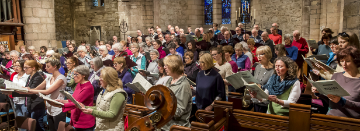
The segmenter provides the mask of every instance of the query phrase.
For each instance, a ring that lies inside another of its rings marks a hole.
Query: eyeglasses
[[[19,67],[21,66],[18,65],[13,65],[14,68]]]
[[[349,37],[349,36],[346,32],[342,32],[342,33],[337,34],[341,36],[344,37]]]
[[[66,63],[66,65],[70,64],[74,64],[72,63]]]
[[[113,66],[117,66],[118,64],[119,63],[114,63]]]
[[[26,70],[32,67],[25,67],[22,69]]]
[[[75,76],[81,75],[78,73],[74,73],[74,77]]]
[[[212,56],[216,56],[218,54],[211,54]]]

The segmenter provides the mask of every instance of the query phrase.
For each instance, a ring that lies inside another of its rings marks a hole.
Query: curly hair
[[[337,54],[337,61],[341,67],[341,64],[340,64],[342,60],[346,58],[348,56],[350,56],[352,59],[357,68],[359,68],[360,66],[360,58],[357,56],[360,56],[360,52],[359,49],[355,48],[357,47],[350,46],[344,49],[341,49]]]
[[[277,57],[274,62],[276,63],[276,61],[280,60],[285,63],[286,68],[288,68],[285,78],[285,79],[292,80],[297,78],[297,71],[298,67],[296,63],[290,58],[285,56],[280,56],[282,57]],[[274,70],[274,74],[276,74],[276,70]]]

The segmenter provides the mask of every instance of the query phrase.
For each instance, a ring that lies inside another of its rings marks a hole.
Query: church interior
[[[183,131],[228,131],[288,130],[292,131],[341,130],[360,131],[360,0],[0,0],[0,131],[16,130],[45,131],[81,131],[120,130],[135,131],[160,130]]]

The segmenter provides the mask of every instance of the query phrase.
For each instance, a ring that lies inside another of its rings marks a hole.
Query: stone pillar
[[[309,39],[312,39],[317,41],[321,39],[320,21],[321,11],[321,1],[319,0],[310,0],[310,31]]]
[[[45,46],[49,48],[57,46],[55,28],[54,2],[54,0],[22,0],[22,7],[23,19],[24,27],[25,41],[26,46],[31,46],[31,45],[35,46],[36,50],[40,50],[40,46]]]
[[[213,23],[216,23],[220,25],[222,24],[222,7],[221,0],[213,0]]]

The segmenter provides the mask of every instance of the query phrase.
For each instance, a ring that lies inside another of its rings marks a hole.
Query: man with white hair
[[[243,34],[245,30],[244,29],[243,30],[244,26],[242,23],[238,23],[238,26],[241,30],[242,35]]]
[[[307,56],[305,55],[309,52],[309,48],[307,43],[305,39],[301,37],[300,36],[300,32],[297,30],[296,29],[293,33],[293,39],[292,46],[294,46],[298,48],[298,56],[296,62],[298,65],[300,70],[300,67],[302,67],[304,61],[302,57],[302,54],[305,58]]]
[[[267,32],[263,32],[261,36],[261,37],[263,41],[260,43],[265,46],[269,46],[271,50],[272,54],[272,58],[269,60],[273,63],[276,57],[274,46],[274,42],[269,38],[269,34]]]
[[[138,39],[138,43],[143,42],[145,42],[143,36],[144,38],[144,36],[139,28],[137,31],[137,37],[139,37],[141,37],[141,40],[139,42],[139,38]]]
[[[90,64],[89,63],[91,59],[91,58],[87,53],[87,51],[86,47],[81,45],[82,46],[79,46],[77,51],[78,55],[79,55],[78,60],[85,64],[86,66],[90,68]]]
[[[278,34],[282,36],[282,30],[280,30],[278,24],[277,23],[273,23],[272,26],[272,27],[276,27],[274,28],[278,29]]]
[[[170,28],[173,26],[169,25],[167,27],[166,33],[170,33]]]
[[[116,43],[117,41],[117,36],[113,36],[113,42]]]
[[[178,36],[178,35],[175,31],[173,27],[171,27],[170,30],[170,35]]]
[[[217,39],[220,40],[226,39],[224,37],[225,30],[226,31],[228,31],[228,28],[224,26],[223,25],[220,29],[220,33],[217,35]]]
[[[236,43],[234,43],[234,41],[231,37],[230,31],[225,31],[224,34],[224,38],[220,43],[220,45],[224,46],[227,45],[232,45],[230,46],[234,47]],[[218,44],[217,46],[219,46]]]
[[[241,28],[240,27],[236,27],[235,32],[236,30],[236,34],[232,36],[234,37],[231,38],[235,39],[236,38],[240,40],[238,41],[243,41],[243,35],[241,31]]]
[[[203,35],[204,33],[203,27],[200,27],[199,30],[200,30],[200,34]]]
[[[195,35],[192,31],[191,26],[188,26],[188,33],[187,34],[191,35]]]
[[[258,31],[258,36],[260,36],[263,32],[264,31],[260,30],[260,28],[258,24],[255,24],[254,27],[254,29]]]
[[[262,40],[260,35],[257,34],[259,34],[258,30],[254,29],[252,29],[251,33],[253,34],[249,37],[252,38],[253,38],[255,43],[260,43]]]

